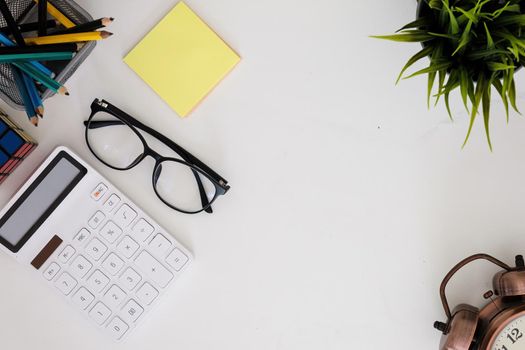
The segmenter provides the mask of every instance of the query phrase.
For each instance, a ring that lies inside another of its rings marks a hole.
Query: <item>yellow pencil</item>
[[[105,31],[92,31],[94,32],[73,33],[69,34],[53,35],[38,37],[28,37],[24,38],[26,44],[31,45],[37,45],[56,44],[61,43],[80,42],[98,40],[104,39],[112,35],[112,33]]]
[[[64,26],[67,28],[70,28],[75,26],[75,24],[60,11],[48,1],[47,4],[47,12],[51,15],[57,20]],[[37,3],[38,3],[38,0],[33,0]]]

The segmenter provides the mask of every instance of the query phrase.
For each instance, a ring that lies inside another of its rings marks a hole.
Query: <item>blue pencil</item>
[[[26,113],[31,123],[36,126],[38,125],[38,117],[35,116],[35,107],[32,102],[27,90],[26,84],[25,84],[20,71],[16,68],[13,68],[12,70],[16,84],[24,103]]]
[[[45,74],[53,78],[54,74],[54,73],[42,64],[40,62],[34,61],[30,61],[29,63],[41,71]],[[2,33],[0,33],[0,43],[4,45],[9,47],[13,47],[17,45],[16,44],[6,36]]]
[[[22,73],[22,77],[26,86],[32,103],[35,107],[35,111],[38,116],[43,117],[44,107],[33,79],[23,72]]]

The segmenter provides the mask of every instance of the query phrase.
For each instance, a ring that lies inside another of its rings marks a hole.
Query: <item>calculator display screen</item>
[[[86,173],[86,169],[63,150],[51,162],[8,211],[0,220],[0,243],[3,243],[6,247],[15,252],[19,250],[23,245],[53,211],[71,191],[74,187]]]

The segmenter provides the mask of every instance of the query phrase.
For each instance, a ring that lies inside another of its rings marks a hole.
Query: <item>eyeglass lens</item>
[[[128,125],[123,123],[117,118],[110,113],[102,112],[97,112],[90,121],[90,125],[88,125],[87,141],[91,149],[95,155],[109,166],[119,169],[128,169],[144,152],[144,146],[141,140],[135,132]],[[107,126],[101,127],[94,127],[95,122],[106,121],[110,122]]]

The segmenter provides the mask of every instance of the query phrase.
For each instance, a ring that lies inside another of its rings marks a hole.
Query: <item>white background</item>
[[[406,60],[419,49],[418,44],[400,44],[370,39],[368,35],[390,33],[414,18],[416,4],[414,0],[346,1],[297,1],[187,0],[188,4],[242,56],[242,61],[187,119],[181,119],[122,62],[123,56],[175,5],[176,0],[78,1],[95,17],[114,16],[113,37],[101,43],[67,84],[71,97],[56,96],[45,103],[46,117],[38,128],[31,127],[22,112],[5,109],[40,142],[40,146],[0,189],[2,204],[56,145],[64,144],[75,150],[195,253],[195,262],[168,294],[162,308],[157,309],[126,343],[114,346],[22,266],[6,256],[0,256],[0,347],[4,349],[297,349],[438,349],[439,333],[431,328],[434,320],[444,318],[437,291],[443,276],[457,261],[475,252],[488,252],[511,264],[514,254],[525,253],[525,137],[525,121],[515,113],[506,125],[501,102],[494,97],[492,127],[494,153],[488,150],[480,121],[476,124],[468,146],[460,150],[469,120],[457,98],[452,99],[455,121],[450,122],[442,105],[426,111],[424,77],[404,81],[396,88],[394,80]],[[108,169],[94,159],[85,146],[82,121],[88,117],[90,102],[96,97],[105,98],[183,145],[229,180],[233,189],[216,203],[214,215],[184,215],[166,208],[155,196],[150,185],[152,161],[146,161],[132,171],[120,172]],[[480,295],[489,288],[495,268],[480,262],[460,275],[449,288],[452,305],[462,301],[483,305]],[[518,102],[525,111],[523,70],[517,74]]]

